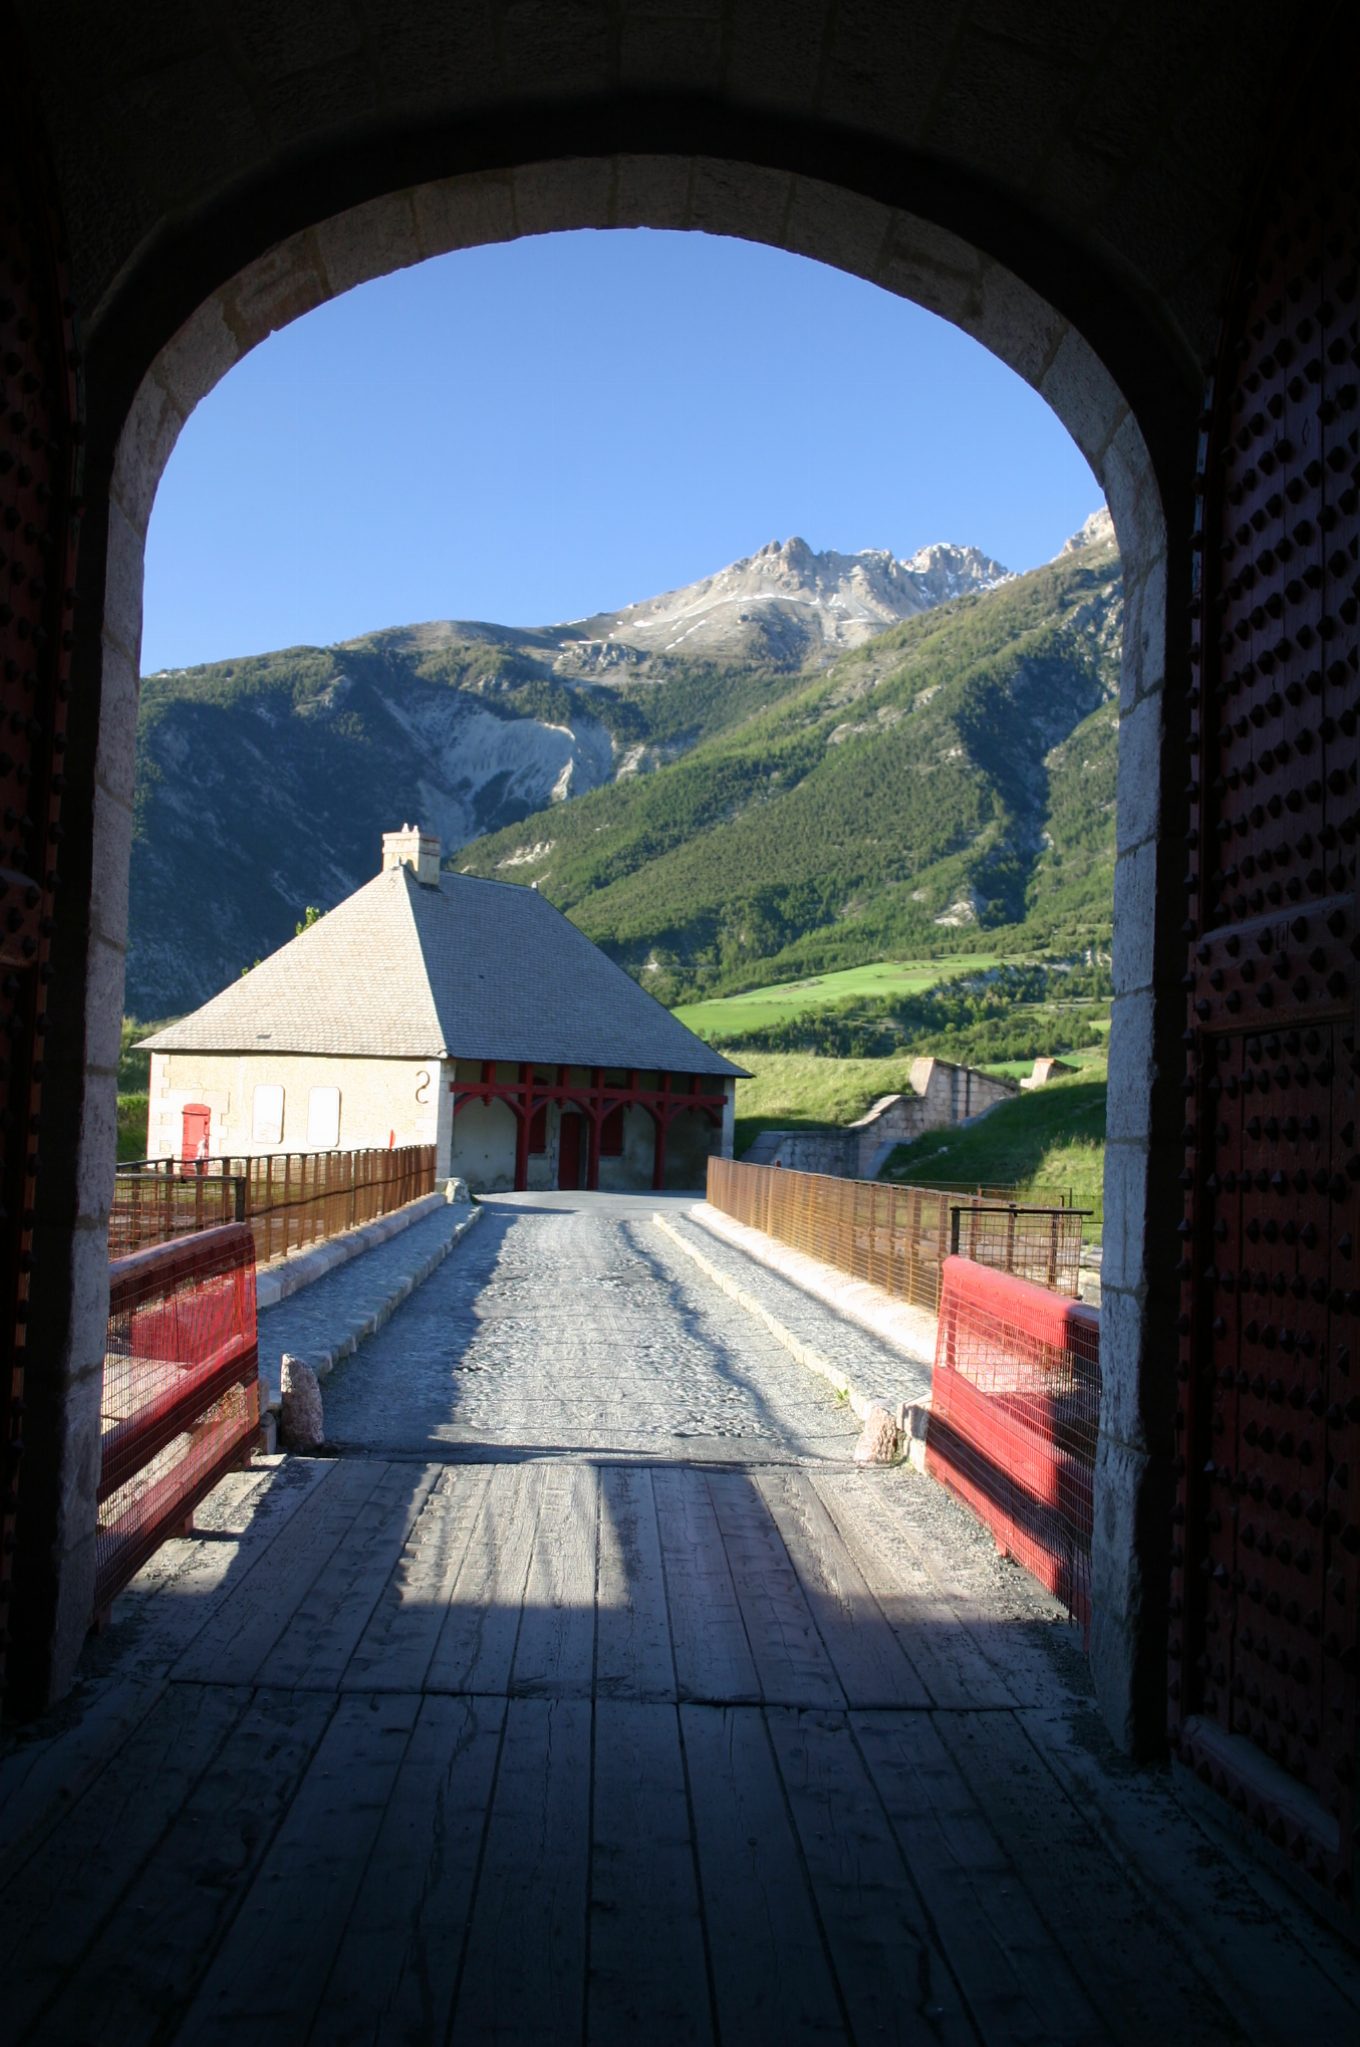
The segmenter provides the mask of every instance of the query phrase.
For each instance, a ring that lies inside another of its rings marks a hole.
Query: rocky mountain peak
[[[1106,506],[1102,505],[1088,517],[1079,530],[1066,541],[1054,559],[1059,560],[1070,554],[1091,546],[1105,544],[1112,546],[1117,542],[1111,514]]]

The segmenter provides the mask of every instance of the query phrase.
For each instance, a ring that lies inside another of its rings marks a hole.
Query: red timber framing
[[[655,1140],[652,1188],[658,1192],[664,1187],[668,1130],[677,1116],[696,1109],[721,1129],[726,1100],[722,1083],[707,1075],[659,1073],[657,1086],[641,1086],[638,1069],[629,1070],[625,1083],[606,1081],[606,1068],[590,1067],[588,1081],[570,1081],[570,1065],[557,1064],[555,1080],[544,1080],[534,1063],[518,1063],[514,1080],[496,1079],[497,1061],[481,1061],[481,1079],[450,1081],[454,1117],[471,1102],[504,1102],[516,1117],[515,1191],[527,1190],[531,1130],[536,1112],[552,1103],[579,1113],[586,1119],[588,1139],[587,1190],[598,1191],[602,1127],[612,1113],[635,1105],[646,1109],[653,1119]]]

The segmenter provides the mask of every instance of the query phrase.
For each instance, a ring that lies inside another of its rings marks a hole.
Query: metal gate
[[[7,7],[0,7],[0,872],[0,1370],[0,1444],[0,1678],[8,1645],[10,1572],[21,1505],[25,1351],[32,1230],[39,1163],[42,1063],[52,899],[58,881],[59,815],[74,569],[78,393],[74,336],[65,297],[56,226],[41,151],[31,127],[15,28]]]
[[[1202,428],[1193,635],[1191,850],[1188,863],[1185,1187],[1169,1687],[1172,1740],[1183,1759],[1341,1900],[1351,1897],[1354,1857],[1360,1506],[1357,1210],[1356,897],[1359,508],[1360,149],[1345,64],[1307,96],[1277,146],[1233,293]]]

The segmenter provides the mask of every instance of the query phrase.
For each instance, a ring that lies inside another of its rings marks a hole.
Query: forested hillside
[[[465,847],[455,863],[463,870],[533,882],[665,1000],[848,966],[886,956],[975,947],[983,930],[991,948],[1076,950],[1108,940],[1111,919],[1117,674],[1121,618],[1119,563],[1104,542],[1068,553],[1047,567],[894,628],[647,778],[600,789]]]

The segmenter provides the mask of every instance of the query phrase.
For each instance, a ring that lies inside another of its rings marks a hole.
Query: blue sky
[[[1101,499],[1087,465],[1043,401],[985,351],[936,317],[829,267],[736,240],[640,230],[554,235],[455,254],[360,288],[275,335],[233,371],[190,418],[160,486],[148,546],[143,668],[145,673],[440,617],[539,625],[610,609],[685,583],[795,532],[817,549],[887,547],[901,557],[936,539],[976,544],[1014,570],[1047,561]]]

